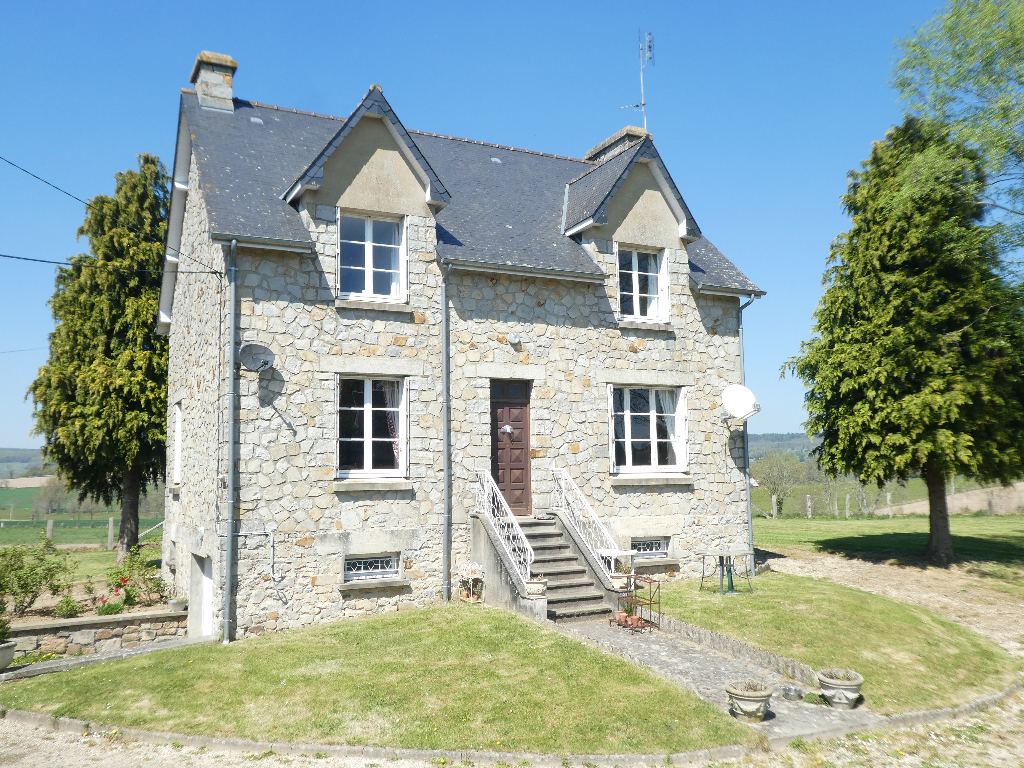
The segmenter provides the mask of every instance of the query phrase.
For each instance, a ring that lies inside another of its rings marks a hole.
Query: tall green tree
[[[1012,245],[1024,245],[1024,0],[951,0],[939,14],[900,43],[902,55],[895,68],[893,80],[913,114],[948,126],[957,141],[980,151],[987,176],[975,191],[978,200],[1003,216]],[[945,147],[935,146],[915,160],[915,167],[909,169],[905,181],[914,187],[933,183],[935,175],[948,178],[957,172],[957,157],[944,151]]]
[[[911,118],[876,144],[860,172],[851,172],[844,206],[853,227],[834,241],[823,281],[825,290],[815,313],[815,335],[785,367],[806,383],[807,432],[821,434],[822,444],[814,451],[823,470],[832,475],[849,472],[878,485],[920,472],[927,484],[930,506],[930,534],[925,556],[942,565],[954,559],[944,482],[952,472],[983,480],[1009,481],[1020,476],[1024,467],[1024,314],[1019,288],[1001,278],[993,229],[981,225],[985,210],[966,189],[985,181],[978,156],[950,139],[942,128]],[[900,177],[919,154],[935,148],[960,158],[968,172],[958,181],[922,188],[916,196],[907,197]]]
[[[50,356],[28,391],[34,402],[35,431],[46,439],[42,454],[81,501],[87,497],[111,506],[116,500],[121,506],[118,561],[138,542],[138,503],[148,484],[157,482],[164,477],[167,386],[167,338],[156,335],[155,328],[169,200],[167,170],[156,156],[140,154],[137,169],[117,173],[114,197],[101,195],[91,199],[79,236],[89,238],[90,253],[71,258],[71,266],[59,268],[50,304],[56,327],[49,339]]]

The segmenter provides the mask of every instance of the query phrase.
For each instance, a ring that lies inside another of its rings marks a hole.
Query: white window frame
[[[617,312],[618,318],[641,322],[664,322],[670,318],[670,296],[668,276],[668,255],[665,249],[616,242],[612,243],[615,263],[615,277]],[[657,314],[639,315],[639,281],[637,269],[637,256],[638,252],[653,256],[658,260],[658,275]],[[622,250],[633,252],[632,289],[634,312],[630,314],[623,313],[619,255],[620,246]]]
[[[688,469],[688,406],[686,389],[682,387],[670,387],[645,385],[607,384],[607,396],[610,472],[614,475],[658,476],[687,473]],[[652,460],[657,461],[656,436],[656,397],[653,393],[658,390],[675,392],[677,400],[674,423],[675,431],[672,441],[677,463],[673,465],[632,465],[632,455],[630,450],[631,434],[631,420],[628,415],[624,419],[625,427],[624,436],[627,452],[625,465],[618,465],[615,460],[614,402],[613,393],[616,388],[628,391],[624,397],[627,408],[629,400],[628,390],[642,389],[652,391],[651,404],[651,428]]]
[[[335,458],[336,478],[340,480],[352,478],[409,478],[409,400],[408,389],[409,377],[349,374],[337,374],[335,378],[335,406],[334,413],[335,435]],[[364,382],[364,456],[368,465],[372,452],[371,440],[366,437],[372,433],[371,407],[372,403],[372,381],[397,381],[400,386],[399,421],[399,438],[400,454],[397,469],[378,469],[340,470],[340,393],[342,380],[360,380]]]
[[[336,291],[339,299],[368,301],[386,303],[408,303],[408,254],[407,217],[351,211],[336,208]],[[374,293],[372,289],[373,256],[372,249],[372,224],[374,220],[399,224],[399,292],[397,296]],[[342,268],[341,263],[341,231],[340,220],[342,216],[363,219],[365,228],[364,233],[364,256],[365,288],[363,292],[342,292],[341,287]]]
[[[654,536],[649,536],[645,537],[631,537],[630,549],[634,553],[634,557],[643,558],[667,558],[668,556],[671,543],[670,537]],[[662,548],[655,550],[639,550],[636,548],[638,543],[647,543],[650,542],[658,542]]]
[[[172,454],[172,484],[176,486],[181,484],[182,478],[182,445],[183,437],[182,433],[183,425],[183,401],[177,401],[172,408],[172,427],[173,431]]]
[[[400,577],[401,565],[401,552],[391,552],[389,553],[367,554],[350,554],[346,556],[343,565],[343,583],[349,583],[396,578]],[[362,561],[385,560],[390,559],[394,561],[394,568],[357,572],[357,575],[350,575],[348,568],[349,561]]]

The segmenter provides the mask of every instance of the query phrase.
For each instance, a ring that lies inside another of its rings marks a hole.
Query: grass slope
[[[755,592],[726,597],[706,589],[698,593],[696,583],[676,583],[662,587],[663,612],[680,619],[807,663],[814,669],[832,666],[855,669],[866,677],[862,693],[872,710],[888,713],[935,708],[961,703],[1002,688],[1014,678],[1017,666],[1010,656],[986,638],[924,609],[825,581],[769,572],[755,581]]]
[[[750,741],[755,734],[692,694],[626,662],[526,622],[503,611],[454,606],[346,621],[312,629],[281,632],[230,645],[193,646],[4,685],[0,690],[2,706],[157,730],[259,739],[443,749],[480,749],[561,753],[668,753]]]
[[[928,518],[923,516],[910,516],[899,518],[841,520],[831,519],[777,520],[755,519],[754,530],[755,545],[761,549],[785,548],[796,547],[849,557],[873,560],[894,560],[901,565],[924,568],[930,567],[920,558],[928,539]],[[1024,600],[1024,515],[1001,515],[991,516],[981,514],[972,516],[951,516],[950,522],[954,547],[960,566],[969,573],[986,579],[990,587]]]

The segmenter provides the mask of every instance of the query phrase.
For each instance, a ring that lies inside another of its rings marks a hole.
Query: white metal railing
[[[490,521],[498,535],[499,542],[510,559],[525,588],[525,583],[530,577],[530,567],[534,560],[534,551],[489,472],[478,472],[479,484],[477,491],[477,513],[485,517]]]
[[[577,531],[580,540],[586,545],[609,578],[614,569],[614,562],[619,553],[619,548],[614,540],[566,469],[553,470],[555,485],[555,508],[562,512],[563,520]]]

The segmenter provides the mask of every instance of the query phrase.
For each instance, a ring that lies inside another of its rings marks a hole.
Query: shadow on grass
[[[928,541],[928,532],[893,532],[840,537],[819,540],[816,545],[821,551],[849,558],[876,561],[894,561],[899,565],[925,568],[933,565],[922,557]],[[978,537],[974,536],[952,535],[956,562],[963,564],[994,564],[1024,568],[1024,536],[1012,535]]]

